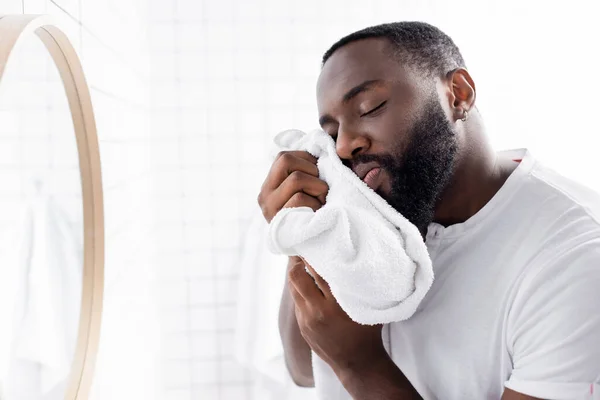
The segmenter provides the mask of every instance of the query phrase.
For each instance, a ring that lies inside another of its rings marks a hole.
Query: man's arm
[[[386,400],[397,400],[422,399],[407,379],[387,354],[379,356],[378,361],[370,365],[358,366],[341,371],[338,375],[342,383],[355,400],[369,399]],[[507,389],[500,400],[542,400]]]
[[[541,399],[533,397],[516,392],[509,389],[506,389],[503,394],[501,400],[541,400]]]
[[[358,365],[352,366],[338,372],[338,376],[342,384],[355,400],[369,399],[378,400],[402,400],[423,399],[409,381],[391,359],[384,350],[383,353],[378,356],[375,361],[368,365]]]
[[[383,345],[381,332],[382,326],[361,325],[351,320],[341,308],[331,293],[329,286],[308,264],[296,263],[289,268],[289,287],[296,309],[297,325],[305,341],[316,354],[330,365],[348,392],[357,400],[392,399],[396,400],[421,398],[408,380],[390,358]],[[313,277],[306,272],[305,266],[309,269]]]
[[[279,329],[284,349],[284,354],[287,368],[293,380],[298,386],[305,387],[314,387],[314,382],[311,359],[311,349],[302,335],[298,325],[295,312],[295,305],[290,293],[288,281],[286,278],[281,300],[279,314]],[[302,260],[298,257],[289,257],[288,268],[288,272],[295,264],[299,263],[303,264]]]
[[[367,326],[354,323],[341,308],[332,295],[328,284],[307,264],[290,261],[288,271],[290,292],[298,310],[298,315],[294,320],[294,329],[299,328],[302,345],[289,352],[289,357],[296,362],[288,364],[291,371],[303,371],[298,374],[305,377],[310,366],[310,348],[331,366],[345,388],[355,400],[398,400],[421,399],[420,395],[385,351],[381,337],[381,326]],[[539,400],[506,388],[501,400]],[[304,345],[309,346],[307,353],[297,352],[299,348],[305,349]],[[310,271],[314,279],[304,270],[305,265]],[[311,367],[310,372],[310,382],[314,384]],[[304,371],[302,365],[306,367]]]
[[[320,179],[316,158],[307,152],[301,151],[284,151],[279,153],[270,170],[262,186],[257,199],[266,220],[270,222],[282,208],[297,207],[309,207],[316,211],[324,204],[328,189],[327,183]],[[312,375],[311,354],[310,349],[300,332],[295,313],[295,306],[288,289],[287,279],[280,304],[279,321],[279,328],[284,350],[287,367],[295,383],[301,386],[315,386]],[[289,262],[289,266],[297,262],[301,262],[299,257],[292,257]]]

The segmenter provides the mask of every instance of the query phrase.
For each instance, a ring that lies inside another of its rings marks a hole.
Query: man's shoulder
[[[600,303],[600,227],[598,216],[600,211],[597,201],[593,199],[594,193],[584,193],[584,199],[564,184],[574,184],[576,190],[587,191],[588,189],[576,183],[554,178],[547,183],[552,187],[553,197],[548,199],[546,204],[539,203],[540,214],[550,222],[530,226],[533,236],[538,235],[535,240],[525,242],[525,246],[529,245],[533,246],[526,269],[521,277],[516,297],[512,308],[521,317],[520,321],[525,324],[531,319],[539,318],[539,321],[557,318],[567,321],[576,313],[581,313],[593,305],[595,314]],[[534,233],[537,229],[544,232]]]
[[[521,288],[531,295],[543,293],[542,297],[551,292],[558,298],[561,294],[574,300],[579,297],[572,292],[578,287],[581,294],[590,292],[581,288],[597,287],[600,282],[600,193],[536,161],[529,174],[529,178],[524,188],[534,200],[528,211],[535,215],[529,221],[530,236],[535,237],[529,244],[537,249],[532,252],[527,275]]]
[[[531,248],[528,271],[531,287],[547,287],[547,279],[552,281],[569,279],[574,280],[594,276],[600,278],[600,194],[593,190],[537,162],[531,170],[525,185],[522,186],[523,197],[528,198],[530,203],[519,215],[524,218],[523,229],[527,231],[526,239],[522,244]]]
[[[588,228],[596,226],[600,233],[600,193],[568,177],[541,163],[536,162],[530,173],[528,189],[534,191],[539,201],[540,210],[555,213],[555,215],[563,215],[567,218],[574,217],[570,214],[579,214],[584,218],[589,216],[589,223]]]

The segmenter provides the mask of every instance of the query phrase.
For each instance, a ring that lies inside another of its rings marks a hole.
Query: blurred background
[[[269,256],[259,238],[264,226],[255,199],[270,164],[271,140],[276,133],[287,128],[311,129],[318,126],[314,91],[322,54],[341,36],[370,25],[401,20],[421,20],[436,25],[452,37],[461,50],[478,89],[477,103],[496,149],[528,147],[535,157],[566,175],[598,190],[597,115],[600,82],[596,76],[600,30],[596,1],[509,1],[376,0],[367,2],[354,0],[0,0],[0,14],[52,14],[69,36],[81,58],[91,90],[97,121],[104,180],[106,224],[106,280],[103,328],[92,395],[93,399],[246,400],[310,398],[311,390],[294,389],[285,375],[277,331],[277,304],[284,278],[285,260]],[[10,120],[10,130],[26,132],[31,121],[25,116]],[[2,130],[9,119],[1,118]]]

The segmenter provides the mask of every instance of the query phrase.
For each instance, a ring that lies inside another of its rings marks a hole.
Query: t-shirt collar
[[[518,188],[524,180],[523,178],[529,174],[535,164],[535,160],[526,148],[506,150],[499,152],[500,155],[510,156],[514,161],[519,162],[519,166],[514,170],[503,185],[487,204],[465,222],[452,225],[445,227],[440,224],[433,222],[428,226],[427,238],[433,237],[444,238],[453,237],[464,234],[475,226],[480,224],[486,220],[490,215],[496,212],[510,200]]]

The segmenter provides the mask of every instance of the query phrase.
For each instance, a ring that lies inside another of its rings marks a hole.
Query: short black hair
[[[335,51],[349,43],[368,38],[387,38],[392,46],[393,54],[405,63],[428,76],[441,76],[457,68],[466,68],[466,64],[458,48],[450,37],[439,29],[427,23],[412,21],[403,21],[372,26],[347,35],[338,41],[323,55],[322,67]]]

